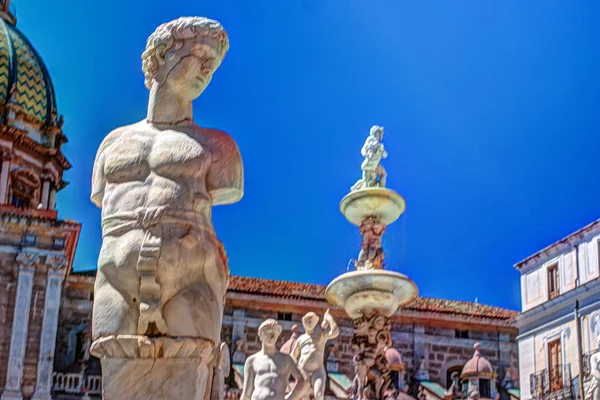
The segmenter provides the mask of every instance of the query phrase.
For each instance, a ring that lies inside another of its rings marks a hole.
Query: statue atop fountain
[[[384,128],[380,126],[372,126],[369,135],[364,144],[361,151],[364,160],[361,166],[362,174],[362,178],[356,182],[351,191],[359,190],[366,187],[385,187],[387,174],[384,168],[381,164],[381,160],[387,158],[387,153],[382,142],[384,132]]]
[[[292,350],[292,357],[298,364],[299,368],[310,383],[313,391],[314,400],[324,400],[325,390],[325,386],[327,375],[324,364],[324,360],[325,346],[328,340],[335,339],[339,334],[339,329],[335,321],[327,309],[324,315],[320,331],[317,327],[319,320],[319,316],[313,312],[309,312],[303,317],[302,321],[305,332],[296,341]]]
[[[229,48],[228,36],[219,22],[201,17],[185,17],[160,25],[148,39],[142,58],[145,83],[150,92],[147,117],[142,121],[113,130],[101,143],[94,162],[91,201],[102,209],[102,227],[103,241],[98,263],[93,314],[93,343],[90,351],[102,360],[104,399],[142,399],[201,398],[210,387],[214,374],[224,369],[214,363],[213,359],[225,360],[219,347],[222,316],[229,275],[225,250],[215,233],[211,219],[212,206],[235,203],[243,197],[243,169],[241,156],[233,138],[223,131],[198,126],[193,121],[192,103],[206,88]]]

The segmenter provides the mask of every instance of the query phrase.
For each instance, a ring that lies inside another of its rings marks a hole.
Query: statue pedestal
[[[215,345],[211,340],[203,339],[158,337],[154,338],[135,335],[121,335],[100,338],[91,345],[91,353],[101,359],[103,380],[103,400],[139,400],[152,398],[158,400],[185,399],[202,400],[208,398],[212,379],[211,362]]]

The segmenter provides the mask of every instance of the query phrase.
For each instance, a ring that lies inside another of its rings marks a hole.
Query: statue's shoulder
[[[109,146],[116,141],[127,138],[131,134],[137,131],[147,129],[147,125],[144,120],[136,123],[123,126],[116,128],[110,132],[103,140],[99,148],[99,152],[102,152],[105,148]]]
[[[194,133],[198,141],[209,144],[210,146],[218,149],[222,149],[228,151],[233,147],[237,148],[237,144],[231,135],[225,131],[213,128],[197,127],[195,128]]]

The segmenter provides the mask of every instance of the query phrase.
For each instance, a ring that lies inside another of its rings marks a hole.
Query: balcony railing
[[[565,365],[558,365],[551,369],[545,369],[539,372],[530,375],[531,394],[534,399],[539,400],[570,400],[574,398],[571,382],[570,364]]]
[[[79,394],[98,395],[102,394],[102,380],[100,375],[91,375],[87,376],[80,373],[65,373],[55,372],[53,375],[53,382],[52,389],[53,393]]]
[[[54,219],[54,221],[57,217],[57,210],[46,210],[26,208],[22,208],[9,205],[0,205],[0,213],[14,214],[22,216],[37,217],[37,218]]]

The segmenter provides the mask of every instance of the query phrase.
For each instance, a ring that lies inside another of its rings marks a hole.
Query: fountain
[[[391,370],[385,355],[386,350],[392,343],[390,334],[391,324],[391,317],[399,307],[415,299],[418,294],[417,286],[410,278],[397,272],[385,270],[382,236],[387,226],[396,221],[405,210],[405,202],[402,196],[385,186],[387,174],[380,161],[388,156],[383,144],[383,127],[373,126],[361,152],[364,158],[361,168],[363,176],[350,190],[340,203],[340,211],[352,224],[359,226],[362,239],[361,248],[358,258],[354,263],[356,270],[342,274],[332,281],[326,289],[326,299],[331,305],[343,308],[353,322],[353,347],[355,351],[354,362],[355,374],[350,394],[351,400],[378,399],[396,399],[398,394],[392,383]]]

